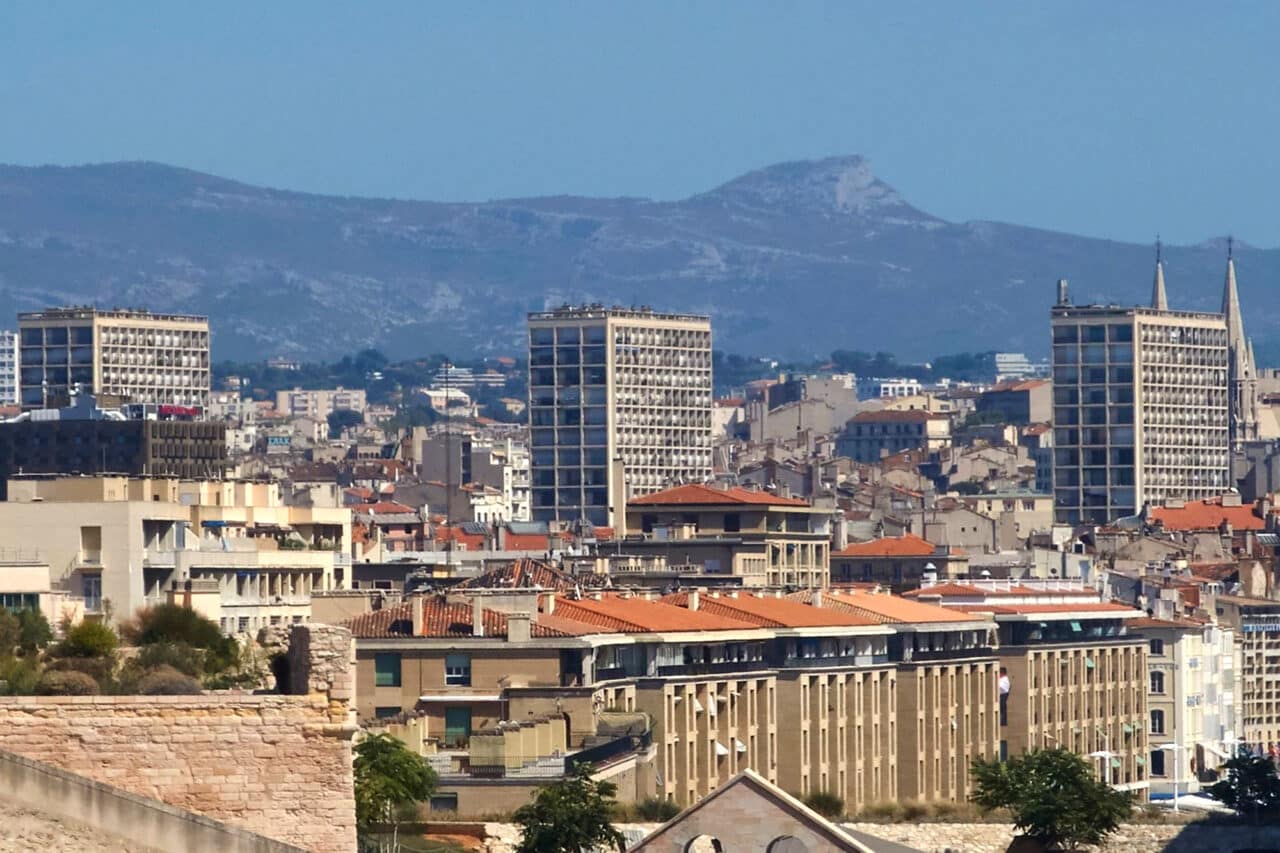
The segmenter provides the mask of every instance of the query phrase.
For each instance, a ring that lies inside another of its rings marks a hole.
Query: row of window
[[[402,657],[400,653],[389,652],[375,654],[375,687],[400,687],[402,683]],[[471,686],[471,656],[467,654],[448,654],[445,660],[445,674],[444,685],[449,686]]]

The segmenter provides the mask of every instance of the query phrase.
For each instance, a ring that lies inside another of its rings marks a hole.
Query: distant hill
[[[861,156],[772,165],[680,202],[562,197],[469,203],[442,203],[331,197],[260,188],[152,162],[37,168],[0,166],[0,327],[17,311],[79,303],[209,313],[214,324],[215,358],[253,358],[278,354],[325,358],[375,345],[393,357],[442,352],[458,356],[521,351],[525,312],[568,302],[639,305],[711,313],[718,347],[737,352],[802,358],[839,348],[891,352],[915,360],[946,352],[1010,349],[1044,355],[1055,279],[1069,278],[1074,301],[1134,302],[1149,298],[1153,248],[990,222],[949,223],[915,208],[876,176]],[[1224,261],[1221,239],[1190,247],[1165,247],[1170,304],[1178,308],[1218,310]],[[1280,350],[1279,309],[1265,295],[1280,272],[1280,252],[1237,248],[1240,289],[1260,358]]]

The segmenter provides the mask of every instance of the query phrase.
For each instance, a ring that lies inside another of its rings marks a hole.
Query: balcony
[[[976,647],[936,650],[908,650],[904,652],[902,663],[918,663],[945,662],[977,658],[985,658],[994,657],[996,653],[994,647],[984,646],[974,646]]]

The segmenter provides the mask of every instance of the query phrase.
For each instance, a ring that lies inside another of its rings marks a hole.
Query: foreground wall
[[[319,853],[348,853],[356,848],[351,738],[355,730],[351,699],[351,638],[345,629],[313,625],[294,627],[290,646],[290,672],[294,695],[255,695],[226,692],[187,696],[0,697],[0,748],[119,788]]]
[[[1236,851],[1280,850],[1280,827],[1201,824],[1124,824],[1099,850],[1103,853],[1232,853]],[[876,837],[925,851],[953,850],[957,853],[1005,853],[1016,834],[1011,826],[999,824],[930,823],[908,824],[852,823],[843,825]]]

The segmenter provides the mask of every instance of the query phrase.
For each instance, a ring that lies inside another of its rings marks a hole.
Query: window
[[[472,716],[470,707],[445,708],[445,745],[451,747],[463,747],[467,746],[471,729]]]
[[[1150,752],[1150,772],[1152,776],[1165,776],[1165,755],[1164,750],[1157,749]]]
[[[1152,710],[1150,713],[1150,734],[1164,734],[1165,730],[1164,710]],[[1155,772],[1153,767],[1152,773]]]
[[[375,707],[375,717],[378,719],[384,719],[397,716],[401,713],[401,708],[394,706],[388,706],[384,707]]]
[[[401,687],[401,656],[397,653],[380,653],[375,655],[375,687]]]
[[[471,665],[470,656],[465,654],[451,654],[446,656],[445,667],[445,683],[449,686],[471,686]]]
[[[431,812],[456,812],[458,808],[458,797],[457,793],[444,793],[432,795],[429,801],[429,807]]]
[[[1150,675],[1150,693],[1157,694],[1163,694],[1165,691],[1165,682],[1164,673],[1160,672],[1152,672]]]
[[[724,532],[740,532],[741,528],[741,519],[739,513],[725,513],[723,527]]]
[[[1163,649],[1164,645],[1163,640],[1157,639],[1152,639],[1150,642],[1150,655],[1161,656],[1165,653]]]

